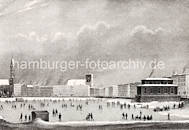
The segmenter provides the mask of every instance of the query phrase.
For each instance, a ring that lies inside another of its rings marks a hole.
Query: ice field
[[[182,108],[178,108],[178,102],[160,102],[142,103],[138,103],[132,102],[128,99],[120,99],[98,98],[23,98],[25,102],[19,102],[14,98],[2,98],[0,101],[0,116],[7,121],[16,123],[23,122],[29,122],[29,115],[30,117],[33,110],[47,110],[49,113],[49,118],[50,122],[57,122],[80,121],[86,121],[86,117],[89,112],[93,114],[94,121],[125,121],[126,119],[122,119],[122,112],[127,113],[128,117],[127,117],[127,121],[133,121],[132,116],[133,113],[134,117],[142,115],[142,116],[152,115],[154,121],[164,121],[168,120],[168,113],[170,113],[171,120],[189,120],[189,113],[187,110],[189,107],[189,105],[186,105]],[[158,107],[162,108],[169,105],[170,109],[169,111],[154,112],[154,108]],[[53,109],[58,111],[57,115],[53,115]],[[58,114],[61,114],[61,120],[59,120]],[[21,112],[23,117],[21,121],[20,118]],[[79,108],[78,105],[82,106],[82,109]],[[173,109],[174,104],[177,106]],[[25,114],[27,118],[25,120]]]

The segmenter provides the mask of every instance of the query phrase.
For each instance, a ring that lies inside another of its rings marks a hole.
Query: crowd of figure
[[[155,112],[164,111],[168,111],[172,108],[168,105],[164,106],[163,107],[163,108],[158,107],[154,108],[153,112],[154,111]],[[172,109],[174,109],[178,108],[179,109],[184,107],[184,103],[183,102],[179,102],[179,104],[178,105],[174,104],[173,103]]]
[[[134,120],[145,120],[143,121],[148,120],[152,120],[152,115],[143,115],[141,110],[140,113],[141,114],[134,116],[134,114],[131,115],[131,119]],[[128,119],[128,114],[126,113],[122,113],[122,119],[128,120],[126,119]]]
[[[24,117],[22,113],[21,112],[19,120],[22,122],[23,121],[28,122],[26,121],[31,121],[31,115],[24,114],[26,115]]]
[[[21,102],[18,103],[14,102],[6,102],[7,104],[11,104],[11,109],[15,110],[18,109],[24,110],[23,111],[18,118],[20,122],[25,122],[32,121],[32,117],[28,111],[30,112],[34,110],[43,110],[50,109],[50,116],[55,119],[63,122],[63,118],[65,118],[64,110],[68,109],[72,109],[79,113],[84,113],[83,120],[90,121],[94,121],[96,116],[96,114],[107,110],[118,109],[122,112],[122,115],[119,117],[124,120],[139,120],[144,121],[149,120],[153,120],[153,117],[151,112],[147,113],[142,110],[150,109],[148,104],[140,107],[139,108],[138,104],[126,103],[122,103],[118,101],[114,102],[106,102],[104,105],[102,99],[96,99],[77,100],[71,99],[67,100],[61,99],[63,100],[37,100],[39,101],[34,100]],[[164,105],[163,108],[156,108],[151,110],[152,112],[165,111],[169,111],[170,109],[183,108],[185,103],[181,102],[177,104],[173,104],[173,106],[172,107],[168,105]],[[93,108],[98,111],[96,112],[98,113],[94,112],[89,110],[89,113],[85,108],[90,105],[92,105],[92,107],[96,107],[97,108]],[[3,104],[0,103],[0,110],[3,110],[4,108]],[[168,112],[168,120],[170,120],[170,115]],[[27,112],[23,113],[26,108]]]

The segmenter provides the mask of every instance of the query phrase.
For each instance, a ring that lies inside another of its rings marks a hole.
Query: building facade
[[[45,86],[31,85],[22,85],[21,88],[21,96],[32,97],[48,97],[53,96],[53,87],[49,86]]]
[[[100,96],[100,89],[99,88],[91,87],[90,88],[90,96],[93,97]]]
[[[171,78],[173,79],[173,83],[177,85],[178,85],[178,95],[179,95],[183,98],[189,98],[189,74],[174,74],[176,75],[172,75]]]
[[[159,101],[178,101],[180,100],[180,96],[178,96],[178,86],[174,84],[173,85],[173,80],[169,78],[147,78],[143,80],[142,80],[140,85],[137,86],[137,94],[136,99],[138,102],[142,102]]]
[[[99,96],[104,97],[105,95],[105,88],[99,88]]]
[[[67,85],[54,85],[53,88],[53,96],[57,97],[61,97],[70,96],[70,93],[68,88]]]
[[[117,85],[113,85],[109,87],[104,88],[104,94],[105,92],[104,96],[109,97],[118,97],[131,98],[135,98],[135,97],[137,93],[137,85],[141,83],[137,82],[136,83],[122,84]]]
[[[53,95],[53,87],[49,86],[41,86],[39,87],[40,95],[40,96],[45,97],[52,97]]]
[[[135,97],[137,94],[137,86],[141,84],[140,82],[133,82],[135,83],[131,83],[129,84],[130,88],[129,97],[131,98],[135,98]]]
[[[14,84],[14,96],[16,97],[20,97],[21,95],[21,88],[23,84]]]

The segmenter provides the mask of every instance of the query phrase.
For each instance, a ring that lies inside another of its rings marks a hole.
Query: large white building
[[[108,86],[110,87],[104,87],[106,88],[102,89],[102,92],[105,97],[124,97],[131,98],[135,98],[135,97],[137,93],[137,85],[141,83],[140,82],[136,82],[136,83],[123,84]]]
[[[189,74],[173,74],[171,78],[173,79],[173,83],[177,85],[178,85],[178,95],[179,95],[183,98],[189,98]]]
[[[66,85],[54,85],[53,88],[53,96],[58,96],[59,97],[66,96],[70,96],[69,87]]]
[[[90,86],[88,85],[86,85],[86,80],[84,79],[70,79],[72,80],[68,80],[67,84],[67,88],[69,92],[69,95],[72,96],[88,96],[90,95],[89,91],[90,93]]]
[[[105,94],[105,88],[99,88],[99,96],[103,96],[104,98]]]
[[[113,89],[116,90],[114,88],[116,87],[114,86],[108,86],[110,87],[105,87],[105,97],[113,97]],[[115,91],[114,93],[115,96]]]
[[[21,88],[23,84],[14,84],[14,96],[18,97],[21,96]]]

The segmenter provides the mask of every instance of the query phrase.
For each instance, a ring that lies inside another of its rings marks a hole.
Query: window
[[[158,93],[161,93],[161,88],[159,86],[158,91]]]
[[[144,89],[144,93],[147,93],[147,89],[145,87]]]
[[[169,89],[167,91],[169,92],[166,92],[170,94],[170,87],[166,88]]]
[[[164,88],[164,93],[167,93],[168,92],[167,88]]]
[[[153,88],[150,88],[150,92],[152,95],[153,91]]]

